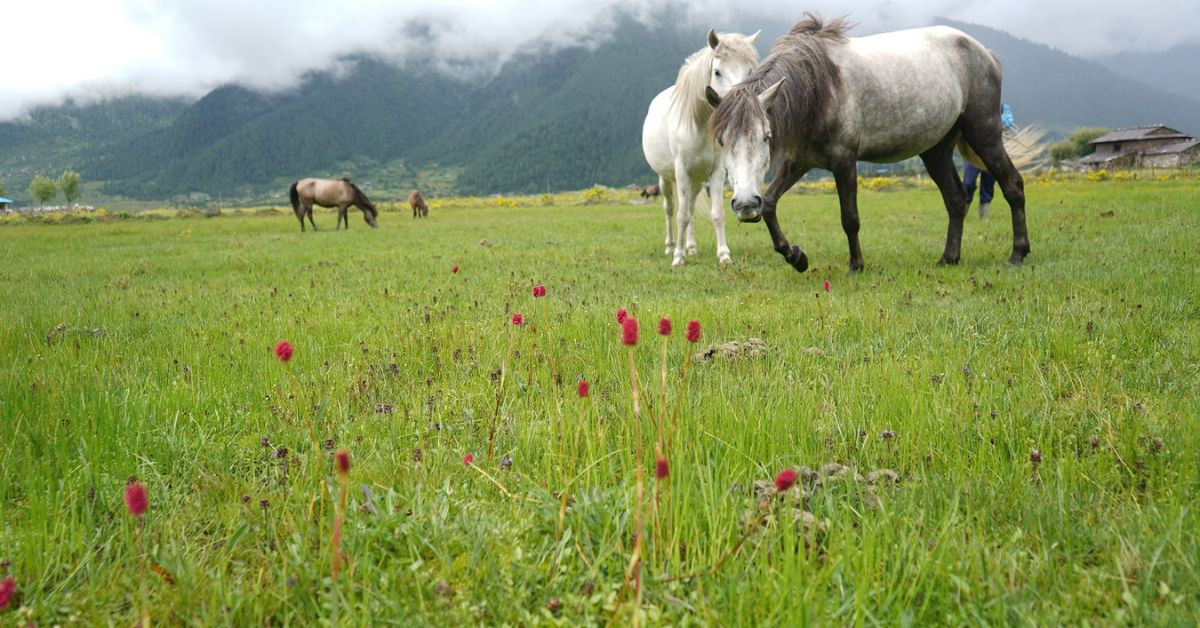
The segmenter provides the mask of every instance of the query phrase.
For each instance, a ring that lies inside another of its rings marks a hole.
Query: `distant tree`
[[[1083,127],[1075,129],[1068,139],[1054,144],[1050,147],[1051,160],[1056,163],[1070,159],[1076,159],[1090,154],[1094,149],[1089,142],[1108,133],[1111,129],[1099,127]]]
[[[37,174],[30,184],[28,191],[32,198],[38,202],[39,206],[43,206],[45,202],[54,198],[57,192],[57,185],[55,181]]]
[[[80,174],[74,171],[68,170],[63,172],[58,181],[58,186],[66,200],[68,206],[73,205],[75,200],[80,197],[80,186],[81,178]]]
[[[0,196],[2,196],[6,193],[6,189],[4,184],[1,180],[0,183]]]

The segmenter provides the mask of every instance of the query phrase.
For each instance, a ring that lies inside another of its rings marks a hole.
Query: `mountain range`
[[[0,178],[17,201],[28,197],[24,189],[35,174],[54,176],[66,168],[77,170],[100,194],[157,200],[211,197],[258,199],[279,196],[297,177],[350,175],[384,198],[400,198],[415,186],[435,193],[531,193],[654,180],[641,155],[640,132],[646,107],[656,93],[671,83],[683,58],[704,44],[706,29],[619,19],[610,39],[591,47],[534,50],[514,57],[492,78],[467,80],[433,72],[420,58],[397,64],[366,56],[346,60],[350,70],[336,73],[314,72],[289,92],[264,93],[226,84],[195,100],[127,96],[92,104],[72,103],[35,109],[23,120],[0,123]],[[1015,109],[1018,124],[1038,123],[1059,134],[1078,126],[1123,126],[1161,122],[1188,132],[1200,132],[1200,100],[1147,85],[1103,65],[977,25],[946,22],[975,36],[999,56],[1005,69],[1004,99]],[[736,24],[743,33],[763,28],[762,53],[790,23]]]

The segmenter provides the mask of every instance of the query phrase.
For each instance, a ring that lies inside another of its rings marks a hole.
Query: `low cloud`
[[[332,3],[309,0],[176,0],[168,3],[151,0],[44,0],[20,3],[6,9],[5,55],[9,58],[4,87],[0,89],[0,119],[9,119],[39,104],[56,104],[69,96],[82,101],[128,93],[198,96],[221,84],[233,82],[268,90],[292,87],[307,71],[335,69],[347,55],[369,54],[401,63],[421,60],[449,73],[493,72],[516,52],[535,45],[548,49],[597,43],[607,37],[622,12],[647,23],[668,19],[691,24],[702,31],[710,26],[768,20],[796,21],[803,10],[852,17],[860,34],[927,24],[939,16],[985,25],[1084,56],[1131,50],[1161,50],[1177,44],[1200,41],[1200,4],[1191,0],[1147,0],[1133,8],[1106,1],[962,0],[957,2],[905,0],[822,0],[801,4],[779,0],[718,1],[632,0],[407,0],[389,5],[367,0]]]

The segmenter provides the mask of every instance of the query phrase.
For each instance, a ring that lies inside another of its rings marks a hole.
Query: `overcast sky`
[[[82,100],[128,93],[198,96],[222,83],[233,82],[269,89],[287,88],[305,71],[334,68],[340,56],[365,52],[403,61],[417,49],[435,54],[439,64],[452,71],[491,71],[520,46],[602,40],[617,8],[648,22],[667,14],[703,29],[732,21],[735,14],[795,21],[805,9],[832,16],[848,13],[860,33],[923,25],[938,16],[986,25],[1084,57],[1122,51],[1159,51],[1179,44],[1200,42],[1200,0],[958,0],[695,0],[685,3],[663,0],[338,0],[14,0],[1,11],[5,27],[0,39],[0,119],[11,119],[36,104],[55,104],[68,95]]]

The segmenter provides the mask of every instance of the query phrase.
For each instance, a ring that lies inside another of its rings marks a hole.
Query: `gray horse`
[[[372,227],[377,227],[377,219],[378,211],[358,186],[353,183],[348,176],[335,180],[308,178],[302,179],[292,184],[289,193],[292,208],[299,220],[303,231],[305,231],[304,219],[306,215],[314,230],[318,229],[313,220],[312,208],[314,204],[324,207],[337,207],[338,213],[337,230],[344,222],[347,230],[349,229],[347,211],[349,206],[357,206],[363,213],[364,220]]]
[[[975,40],[956,29],[942,26],[901,31],[860,38],[847,38],[843,19],[825,23],[809,13],[806,18],[775,43],[768,58],[742,83],[722,97],[710,91],[707,98],[716,108],[709,125],[718,142],[734,192],[731,204],[740,222],[755,222],[765,218],[775,250],[800,273],[808,268],[808,258],[799,247],[790,244],[780,229],[776,215],[777,202],[810,168],[825,168],[833,173],[839,195],[842,225],[849,242],[851,272],[864,268],[858,236],[857,177],[856,161],[896,162],[918,154],[940,191],[950,219],[941,265],[959,262],[966,199],[964,187],[952,160],[955,149],[995,176],[1011,209],[1014,237],[1010,265],[1020,265],[1030,249],[1026,226],[1023,180],[1005,149],[1001,121],[1001,66],[991,53]],[[758,191],[773,156],[778,159],[777,172],[764,195]]]

